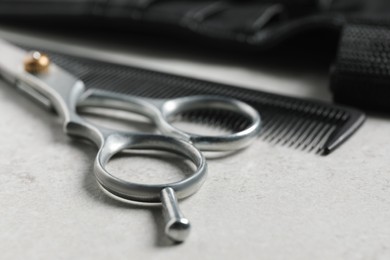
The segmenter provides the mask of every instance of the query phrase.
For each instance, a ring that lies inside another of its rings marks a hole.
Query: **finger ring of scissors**
[[[54,64],[48,65],[47,56],[44,63],[45,67],[40,70],[40,63],[26,65],[25,61],[27,56],[33,62],[41,57],[39,53],[35,52],[31,54],[4,41],[0,41],[0,52],[2,56],[0,63],[0,75],[8,81],[33,96],[45,97],[58,114],[63,118],[64,130],[68,135],[83,137],[95,143],[99,148],[94,165],[94,173],[100,186],[106,192],[117,198],[145,203],[162,203],[164,213],[166,217],[165,234],[174,241],[184,241],[189,233],[190,225],[188,221],[179,210],[177,200],[190,196],[198,190],[205,180],[207,169],[205,158],[199,150],[222,151],[240,149],[250,144],[259,133],[260,125],[260,117],[255,109],[244,103],[236,100],[215,96],[202,96],[186,97],[168,100],[156,100],[137,97],[93,89],[85,90],[83,82]],[[177,182],[154,185],[132,183],[119,178],[108,172],[106,166],[109,160],[116,154],[126,149],[146,149],[172,152],[190,160],[196,168],[191,176]],[[175,114],[199,108],[223,109],[238,113],[246,118],[251,122],[246,129],[235,133],[222,136],[208,136],[196,135],[184,132],[171,125],[169,118]],[[163,135],[157,135],[119,131],[101,127],[91,123],[80,116],[76,110],[78,106],[94,106],[134,112],[144,115],[152,120]]]

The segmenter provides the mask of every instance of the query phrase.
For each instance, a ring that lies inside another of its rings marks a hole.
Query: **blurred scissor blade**
[[[18,76],[23,70],[23,61],[26,56],[27,52],[5,41],[0,39],[0,56],[1,54],[0,63],[0,75],[6,80],[12,84],[15,84]]]

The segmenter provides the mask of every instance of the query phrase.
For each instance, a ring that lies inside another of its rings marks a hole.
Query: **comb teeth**
[[[214,109],[215,110],[200,109],[196,110],[187,112],[174,116],[176,117],[171,120],[174,121],[181,121],[195,123],[199,124],[208,125],[226,130],[230,132],[238,132],[243,130],[247,128],[251,123],[249,119],[242,117],[240,114],[222,110]]]
[[[260,138],[275,145],[281,145],[318,154],[328,154],[336,148],[357,130],[364,120],[365,116],[359,111],[318,101],[306,100],[214,83],[162,73],[131,67],[53,53],[49,52],[54,62],[83,80],[87,88],[94,88],[143,97],[156,98],[172,98],[193,95],[220,95],[235,98],[248,103],[258,110],[261,115],[263,122]],[[234,115],[225,115],[220,111],[212,113],[205,110],[201,110],[185,114],[180,116],[180,120],[194,120],[198,122],[237,131],[246,127],[248,123]]]

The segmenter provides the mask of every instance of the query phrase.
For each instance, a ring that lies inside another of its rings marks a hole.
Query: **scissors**
[[[177,200],[185,198],[195,193],[201,186],[205,180],[207,169],[205,158],[200,151],[225,151],[241,149],[249,145],[257,136],[260,130],[261,120],[257,111],[250,106],[238,100],[216,96],[195,96],[170,99],[151,99],[125,95],[97,89],[86,89],[82,81],[51,62],[48,56],[36,51],[28,52],[0,39],[0,76],[13,85],[36,98],[46,100],[62,118],[64,132],[69,135],[88,139],[97,145],[98,150],[94,165],[94,172],[97,182],[102,190],[114,197],[121,200],[140,202],[146,204],[158,203],[162,205],[162,209],[165,221],[164,232],[172,241],[181,242],[185,240],[190,231],[190,222],[180,211]],[[139,149],[163,151],[171,152],[191,161],[196,168],[191,175],[177,182],[158,184],[142,184],[130,182],[117,177],[106,170],[106,166],[110,159],[116,154],[128,149]],[[238,113],[250,121],[247,128],[235,133],[219,136],[197,135],[182,131],[171,124],[169,119],[175,114],[205,108],[210,109],[221,109]],[[120,131],[98,126],[88,121],[78,114],[77,110],[78,106],[109,108],[141,114],[151,119],[162,134],[150,134]]]

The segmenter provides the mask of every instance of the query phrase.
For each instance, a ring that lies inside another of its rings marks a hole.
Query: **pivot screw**
[[[28,53],[24,60],[24,70],[30,73],[39,73],[43,72],[47,70],[50,64],[50,60],[48,56],[38,51],[33,51]]]

